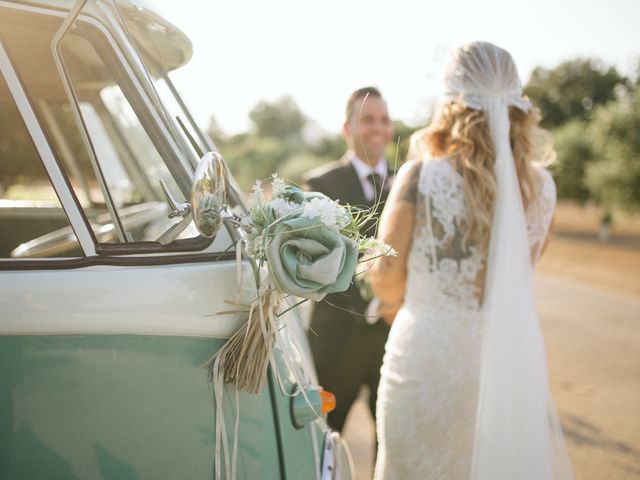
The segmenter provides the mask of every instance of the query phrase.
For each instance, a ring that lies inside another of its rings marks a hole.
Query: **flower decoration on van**
[[[243,240],[246,254],[255,264],[257,273],[266,266],[266,276],[256,273],[257,296],[250,306],[249,319],[214,356],[213,360],[217,360],[216,370],[224,375],[224,382],[235,384],[237,388],[254,393],[260,392],[265,385],[267,369],[278,326],[277,318],[286,297],[293,296],[305,300],[322,301],[327,294],[345,291],[353,280],[360,257],[369,261],[380,256],[393,256],[397,253],[389,246],[375,239],[360,235],[360,228],[370,220],[372,212],[342,204],[318,192],[308,192],[287,184],[275,174],[270,178],[271,198],[267,201],[262,182],[258,181],[253,187],[248,214],[239,220],[238,225],[246,234]]]

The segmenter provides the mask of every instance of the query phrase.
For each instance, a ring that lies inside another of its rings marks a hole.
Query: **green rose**
[[[286,186],[281,196],[288,201],[301,204],[308,200],[306,200],[306,194],[307,193],[296,187],[290,186]]]
[[[301,204],[309,201],[315,198],[329,198],[323,194],[319,192],[313,192],[304,191],[296,187],[290,186],[286,186],[281,196],[283,198],[291,202]]]
[[[266,255],[271,276],[280,291],[319,302],[329,293],[340,292],[347,289],[354,274],[358,255],[357,246],[355,242],[323,224],[319,220],[301,217],[284,221],[275,227],[272,239],[266,250]]]

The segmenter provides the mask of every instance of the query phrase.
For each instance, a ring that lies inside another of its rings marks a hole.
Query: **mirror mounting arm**
[[[185,218],[191,211],[191,205],[187,202],[178,202],[169,191],[167,186],[165,182],[161,178],[160,182],[161,188],[165,197],[165,198],[171,209],[171,210],[168,216],[170,218],[178,217],[179,216]]]

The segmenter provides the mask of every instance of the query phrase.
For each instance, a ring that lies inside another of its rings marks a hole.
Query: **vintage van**
[[[234,477],[240,479],[288,479],[351,478],[352,470],[344,442],[317,417],[323,406],[302,325],[295,309],[285,315],[287,352],[275,351],[266,387],[260,394],[236,393],[231,385],[225,389],[223,413],[230,452],[216,439],[216,396],[205,363],[246,319],[246,314],[223,314],[238,293],[250,291],[253,275],[246,259],[237,267],[235,246],[239,233],[225,222],[211,239],[199,233],[190,204],[194,174],[201,158],[211,161],[215,147],[193,120],[169,78],[169,72],[190,60],[192,46],[188,38],[150,5],[140,0],[82,0],[0,1],[0,479],[205,479]],[[242,212],[242,201],[228,178],[227,198],[230,208]],[[223,208],[225,179],[220,173],[214,194]],[[284,354],[294,357],[292,362],[281,361]]]

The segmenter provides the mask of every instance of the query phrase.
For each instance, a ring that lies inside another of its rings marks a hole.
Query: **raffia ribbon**
[[[265,385],[269,363],[275,341],[274,323],[269,320],[279,308],[282,301],[282,296],[278,291],[271,289],[264,289],[251,304],[248,320],[234,333],[221,349],[216,352],[207,363],[210,372],[213,376],[213,366],[217,363],[217,371],[223,375],[224,383],[230,383],[240,390],[256,394],[261,392]]]

